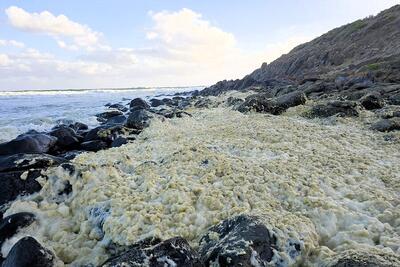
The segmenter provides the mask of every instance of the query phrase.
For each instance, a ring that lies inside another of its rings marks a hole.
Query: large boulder
[[[0,248],[4,242],[5,241],[11,237],[16,234],[19,229],[30,225],[31,224],[35,221],[35,215],[31,213],[27,212],[22,212],[14,214],[13,214],[4,218],[0,221]]]
[[[175,237],[164,241],[157,244],[145,242],[138,245],[133,245],[131,249],[119,256],[112,258],[101,266],[105,267],[140,266],[155,267],[173,266],[180,267],[200,267],[200,266],[196,252],[191,248],[187,241],[179,237]]]
[[[96,115],[98,121],[101,122],[105,122],[111,118],[118,116],[123,115],[123,114],[124,113],[119,110],[111,110],[97,114]]]
[[[9,155],[21,153],[46,153],[57,143],[57,138],[46,134],[38,133],[34,132],[20,135],[15,139],[5,143],[0,144],[0,155]]]
[[[245,101],[237,108],[241,112],[245,112],[253,110],[257,112],[261,112],[270,113],[275,115],[279,115],[288,109],[288,108],[304,104],[306,101],[306,97],[304,93],[296,91],[274,98],[268,98],[268,96],[264,94],[258,94],[247,97]]]
[[[143,109],[139,109],[132,112],[129,115],[125,125],[129,128],[141,130],[144,128],[149,126],[150,120],[153,117],[147,111]]]
[[[368,110],[380,109],[381,108],[384,106],[384,102],[382,98],[379,94],[368,94],[366,95],[360,99],[360,102],[363,107]]]
[[[164,101],[161,100],[156,98],[154,98],[150,99],[151,108],[152,107],[157,107],[161,106],[165,104]]]
[[[11,249],[1,267],[54,267],[55,255],[49,250],[43,247],[37,240],[32,237],[24,237],[17,242]]]
[[[74,122],[76,123],[69,124],[68,128],[69,127],[73,129],[77,132],[83,131],[88,129],[89,128],[88,125],[85,124],[80,122]]]
[[[134,98],[130,103],[130,109],[131,111],[140,110],[144,109],[145,110],[149,109],[150,107],[147,103],[147,102],[140,98]]]
[[[40,170],[31,170],[27,171],[0,172],[0,205],[2,205],[17,198],[19,195],[30,194],[40,191],[42,187],[35,179],[42,175]]]
[[[345,117],[347,116],[352,117],[357,116],[360,114],[357,110],[357,105],[355,102],[349,101],[331,101],[325,104],[320,104],[313,107],[312,108],[308,114],[309,117],[328,117],[336,115],[336,116]]]
[[[201,238],[199,248],[199,253],[201,261],[204,266],[215,266],[212,264],[217,264],[221,267],[236,266],[267,266],[274,254],[274,248],[276,244],[276,238],[270,232],[262,221],[257,216],[244,215],[240,215],[229,219],[228,219],[210,228],[206,234]],[[298,250],[301,250],[299,245]]]
[[[396,130],[400,130],[400,117],[393,117],[395,118],[387,119],[383,119],[375,123],[371,126],[371,129],[374,130],[382,132],[388,132]]]
[[[60,148],[62,150],[70,150],[75,148],[79,145],[80,139],[83,137],[78,136],[76,132],[73,128],[67,126],[63,126],[65,125],[54,128],[49,134],[57,138],[56,147]]]
[[[0,156],[0,172],[19,171],[31,169],[35,168],[36,169],[41,169],[60,164],[66,161],[62,158],[53,156],[46,154],[14,154],[16,155]]]
[[[110,143],[118,136],[120,135],[124,135],[126,133],[126,129],[122,125],[114,124],[105,124],[90,130],[86,135],[83,141],[85,142],[95,140],[101,140],[105,142]]]
[[[116,103],[117,104],[112,104],[107,107],[111,109],[116,109],[120,111],[124,112],[128,111],[128,108],[122,104]]]
[[[108,119],[105,123],[105,124],[112,125],[121,125],[125,124],[126,120],[127,119],[125,115],[117,115],[119,116],[115,116]]]
[[[98,152],[96,151],[102,150],[108,148],[108,144],[105,142],[101,140],[94,140],[90,141],[84,142],[80,144],[80,149],[87,151]]]

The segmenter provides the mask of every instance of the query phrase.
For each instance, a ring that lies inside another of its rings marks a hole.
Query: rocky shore
[[[338,28],[298,48],[240,80],[224,81],[205,89],[162,99],[155,98],[147,102],[140,98],[132,99],[127,106],[119,103],[107,105],[104,112],[97,115],[100,125],[92,129],[79,122],[57,125],[49,132],[30,131],[0,145],[0,209],[2,218],[0,225],[1,266],[255,266],[395,267],[400,265],[400,71],[398,28],[392,32],[391,27],[400,23],[400,5],[376,16]],[[341,54],[342,38],[356,43],[367,40],[385,26],[392,38],[385,43],[372,43],[387,48],[373,54],[361,53],[362,47],[348,48]],[[332,38],[336,40],[337,47],[330,47]]]

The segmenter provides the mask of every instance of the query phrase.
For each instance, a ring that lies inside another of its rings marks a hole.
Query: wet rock
[[[384,102],[382,98],[379,94],[368,94],[360,99],[360,102],[363,107],[368,110],[380,109],[381,108],[384,106]]]
[[[19,213],[13,214],[4,218],[0,221],[0,247],[2,246],[3,242],[11,237],[15,234],[16,234],[19,229],[30,225],[31,224],[35,221],[35,215],[31,213],[25,212],[21,212]]]
[[[140,98],[134,98],[130,103],[130,109],[131,111],[142,110],[142,109],[146,110],[150,108],[150,107],[147,103],[147,102]]]
[[[81,143],[80,148],[87,151],[91,151],[96,152],[100,150],[102,150],[108,148],[108,144],[105,142],[101,140],[91,140],[93,141],[89,141]]]
[[[127,138],[123,137],[118,137],[111,143],[111,147],[119,147],[123,145],[128,143],[128,142]]]
[[[325,104],[320,104],[313,107],[312,108],[308,115],[311,117],[327,117],[334,116],[334,115],[342,117],[350,116],[358,116],[359,114],[357,110],[357,105],[355,102],[347,101],[332,101]]]
[[[147,111],[143,109],[138,109],[140,110],[136,110],[130,113],[125,125],[127,126],[125,127],[141,130],[144,128],[149,126],[150,120],[152,117]]]
[[[196,253],[189,245],[186,240],[179,237],[175,237],[164,241],[154,245],[154,243],[150,244],[143,244],[135,247],[123,254],[107,261],[103,266],[104,267],[141,266],[156,267],[172,266],[181,267],[200,267]]]
[[[111,110],[102,113],[96,114],[97,120],[100,122],[105,122],[111,118],[118,116],[123,115],[123,112],[122,112],[118,110]]]
[[[127,119],[125,115],[117,115],[119,116],[115,116],[109,119],[104,123],[110,125],[116,124],[120,124],[122,125],[126,122],[126,118]]]
[[[10,251],[7,257],[3,263],[1,267],[53,267],[55,258],[54,254],[49,250],[45,248],[38,242],[32,237],[24,237],[17,242]]]
[[[151,108],[152,107],[157,107],[161,106],[165,104],[164,101],[163,101],[159,99],[153,98],[154,99],[150,99]]]
[[[100,126],[99,126],[89,131],[86,135],[84,139],[85,142],[95,140],[101,140],[107,143],[111,143],[116,137],[117,136],[125,134],[126,130],[122,125],[105,124]]]
[[[25,134],[20,135],[15,139],[5,143],[0,144],[0,155],[9,155],[21,153],[46,153],[57,143],[57,138],[46,134],[38,133],[31,133]]]
[[[73,129],[77,132],[84,131],[82,130],[86,130],[88,129],[88,125],[85,124],[80,122],[76,122],[74,123],[69,125],[69,127]]]
[[[50,132],[49,134],[57,138],[56,146],[61,149],[65,149],[70,150],[76,148],[79,144],[79,139],[82,137],[79,137],[74,129],[66,126],[60,126]]]
[[[113,109],[120,110],[118,111],[124,112],[128,111],[128,108],[125,106],[121,104],[117,103],[116,104],[112,104],[108,106],[108,108]]]
[[[16,155],[4,156],[0,156],[0,172],[20,171],[30,169],[41,169],[61,164],[65,161],[63,158],[49,155],[45,154],[14,154]]]
[[[41,190],[41,186],[36,180],[41,174],[41,170],[30,170],[25,173],[23,171],[7,172],[0,173],[0,206],[10,201],[14,200],[17,196],[21,195],[30,194],[37,192]]]
[[[394,117],[396,118],[387,119],[383,119],[377,122],[371,126],[371,129],[374,130],[382,132],[388,132],[396,130],[400,130],[400,117]]]
[[[304,93],[300,92],[293,92],[274,98],[268,98],[263,94],[259,94],[250,96],[238,107],[238,111],[245,112],[253,110],[257,112],[261,112],[270,113],[275,115],[279,115],[291,107],[304,104],[306,101],[306,97]]]
[[[272,259],[274,253],[273,250],[276,243],[275,237],[271,235],[264,223],[257,216],[242,215],[230,218],[210,228],[206,234],[200,239],[199,253],[201,261],[204,266],[213,266],[213,263],[218,263],[220,267],[231,266],[267,266]]]

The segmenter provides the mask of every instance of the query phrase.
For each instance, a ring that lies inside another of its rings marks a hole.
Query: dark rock
[[[373,84],[373,82],[369,79],[365,77],[357,77],[352,79],[351,79],[345,84],[345,88],[349,88],[353,90],[358,90],[368,88],[372,86]]]
[[[125,134],[126,130],[122,125],[105,124],[100,126],[99,126],[89,131],[86,135],[84,139],[85,142],[95,140],[101,140],[108,143],[111,143],[117,136]]]
[[[46,153],[57,143],[57,138],[49,135],[38,133],[32,133],[28,134],[24,134],[20,135],[15,139],[5,143],[0,144],[0,155],[9,155],[21,153]]]
[[[122,112],[118,110],[111,110],[109,111],[105,111],[107,112],[100,113],[96,115],[98,121],[101,122],[105,122],[111,118],[114,118],[112,117],[123,115],[123,112]]]
[[[80,154],[84,152],[85,151],[77,150],[71,150],[73,151],[68,151],[64,153],[58,155],[58,157],[61,157],[67,160],[71,160],[73,159]]]
[[[141,130],[144,128],[149,126],[150,119],[152,118],[147,111],[143,109],[138,109],[140,110],[136,110],[130,113],[126,123],[126,127],[136,129]]]
[[[371,126],[371,129],[374,130],[382,132],[388,132],[396,130],[400,130],[400,117],[394,117],[396,118],[388,119],[384,119],[377,122]]]
[[[235,266],[267,266],[274,254],[274,248],[276,244],[276,238],[272,236],[263,222],[257,216],[241,215],[230,218],[210,228],[209,231],[200,239],[199,253],[201,261],[204,266],[210,266],[214,263],[218,263],[220,267]],[[218,234],[218,239],[212,236]],[[297,248],[300,250],[300,246]]]
[[[69,125],[69,127],[73,129],[77,132],[81,131],[86,130],[88,129],[88,125],[85,124],[80,122],[76,122],[74,123]]]
[[[233,97],[229,97],[226,102],[228,106],[237,106],[243,103],[245,101],[242,99]]]
[[[4,156],[0,156],[0,172],[21,171],[34,168],[37,169],[41,169],[60,164],[66,161],[62,158],[53,156],[45,154],[14,154],[16,155]]]
[[[75,171],[76,170],[75,166],[70,163],[63,163],[62,165],[61,163],[61,167],[65,170],[68,171],[68,172],[71,176]]]
[[[80,144],[80,148],[87,151],[92,151],[94,152],[108,148],[108,146],[106,142],[99,140],[93,140],[91,141],[87,141]]]
[[[117,115],[119,116],[115,116],[109,119],[104,123],[110,125],[117,124],[125,124],[126,120],[127,119],[125,115]]]
[[[197,108],[209,108],[212,103],[210,99],[208,98],[201,98],[195,102],[194,105]]]
[[[257,112],[264,112],[273,114],[278,115],[282,113],[291,107],[304,104],[306,101],[306,97],[304,93],[300,92],[294,92],[274,98],[271,99],[266,97],[262,94],[253,95],[248,97],[238,108],[238,111],[245,112],[253,110]]]
[[[169,119],[177,117],[178,118],[182,118],[183,116],[187,116],[192,117],[192,115],[184,111],[175,109],[160,109],[162,110],[155,111],[155,113]]]
[[[347,101],[332,101],[325,104],[320,104],[313,107],[312,108],[308,115],[310,117],[329,117],[335,115],[343,117],[350,116],[358,116],[359,114],[357,110],[357,105],[355,102]]]
[[[37,192],[41,190],[41,186],[36,180],[41,174],[41,170],[29,170],[27,176],[25,180],[21,179],[21,175],[23,174],[23,171],[7,172],[0,173],[0,206],[10,201],[14,200],[17,196],[27,194],[31,194]]]
[[[381,96],[377,94],[369,94],[361,98],[360,102],[363,107],[368,110],[380,109],[381,108],[384,106],[384,102]]]
[[[2,267],[53,267],[54,263],[55,257],[51,251],[45,248],[38,242],[32,237],[25,237],[21,239],[13,246],[4,262],[3,261]]]
[[[123,137],[118,137],[111,143],[111,147],[119,147],[123,145],[128,143],[128,142],[127,138]]]
[[[157,267],[171,266],[184,267],[200,267],[200,266],[196,252],[190,247],[186,240],[179,237],[175,237],[154,245],[143,244],[133,248],[125,253],[109,260],[102,267],[142,266]]]
[[[400,93],[395,94],[391,95],[388,99],[389,104],[394,105],[400,105]]]
[[[130,109],[131,111],[142,110],[146,110],[150,108],[150,107],[147,103],[147,102],[140,98],[134,98],[130,103]]]
[[[159,99],[153,98],[154,99],[150,99],[151,108],[152,107],[158,107],[165,104],[164,101],[163,101]]]
[[[56,146],[60,148],[61,149],[66,149],[68,150],[76,148],[79,144],[79,137],[74,129],[66,126],[60,126],[55,129],[49,133],[52,137],[53,136],[57,138]]]
[[[109,105],[108,108],[112,109],[116,109],[122,112],[124,112],[128,111],[128,108],[125,106],[121,104],[117,103],[115,104]]]
[[[69,181],[64,181],[63,186],[63,187],[59,189],[57,193],[59,196],[66,195],[66,196],[70,194],[71,193],[73,189],[72,186]]]
[[[28,226],[34,222],[35,220],[35,215],[31,213],[25,212],[21,212],[19,213],[13,214],[4,218],[0,221],[0,247],[2,246],[3,242],[7,239],[8,239],[18,232],[19,229]]]

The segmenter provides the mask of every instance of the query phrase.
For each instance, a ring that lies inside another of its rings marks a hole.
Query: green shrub
[[[366,68],[371,71],[378,70],[380,68],[380,64],[378,63],[374,63],[366,65]]]

